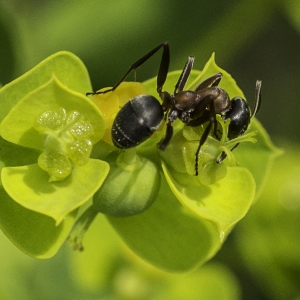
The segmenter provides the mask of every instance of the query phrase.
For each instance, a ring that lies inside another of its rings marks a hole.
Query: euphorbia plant
[[[34,257],[45,258],[53,256],[68,236],[75,248],[82,248],[81,242],[84,232],[98,212],[106,216],[128,246],[145,259],[159,267],[174,271],[183,271],[196,266],[212,257],[220,247],[233,226],[246,214],[256,195],[260,192],[271,162],[276,152],[264,130],[257,120],[253,120],[251,127],[244,136],[228,142],[227,133],[229,122],[218,118],[221,135],[220,141],[211,135],[201,150],[199,158],[199,176],[194,176],[195,151],[204,126],[193,128],[184,126],[182,122],[176,121],[174,125],[174,135],[166,151],[159,151],[156,146],[164,131],[160,130],[138,147],[120,152],[111,142],[110,132],[113,119],[121,107],[134,96],[146,93],[156,96],[155,78],[142,83],[123,83],[113,92],[88,98],[84,94],[91,90],[88,74],[80,60],[71,53],[61,52],[51,56],[33,69],[0,90],[1,120],[1,156],[2,168],[1,177],[0,226],[9,238],[23,251]],[[223,72],[223,77],[220,86],[226,90],[231,97],[244,95],[229,74],[216,65],[213,55],[201,71],[192,71],[188,89],[195,87],[200,81],[217,72]],[[177,81],[180,71],[169,72],[164,88],[170,91]],[[219,166],[214,162],[223,150],[230,156]],[[238,142],[242,144],[232,156],[229,150]]]

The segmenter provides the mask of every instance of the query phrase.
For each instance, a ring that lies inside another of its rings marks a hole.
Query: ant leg
[[[175,87],[174,94],[175,94],[183,90],[186,83],[192,70],[195,58],[193,56],[189,56],[187,61],[177,82]]]
[[[196,87],[195,92],[199,91],[207,87],[212,86],[217,86],[222,78],[223,76],[223,74],[222,73],[218,73],[214,75],[213,75],[202,82]]]
[[[151,56],[156,52],[162,47],[163,47],[163,51],[160,63],[160,65],[157,77],[157,91],[159,95],[162,92],[162,88],[166,80],[169,68],[170,58],[170,54],[169,45],[166,41],[159,46],[159,47]]]
[[[224,151],[220,154],[222,155],[217,159],[216,163],[219,164],[221,163],[226,159],[227,155]],[[238,147],[240,143],[238,143],[230,150],[231,152]]]
[[[216,118],[214,121],[214,129],[213,133],[215,138],[218,140],[220,140],[220,139],[217,134],[218,128],[217,129],[218,126]]]
[[[189,120],[186,124],[188,126],[194,127],[198,127],[198,126],[202,125],[210,120],[210,111],[207,110],[203,112],[203,113],[200,117],[193,119]]]
[[[100,92],[90,92],[85,94],[87,95],[102,94],[113,91],[124,81],[127,76],[131,71],[136,69],[144,63],[157,52],[162,48],[163,48],[162,58],[161,59],[160,66],[157,78],[157,90],[161,90],[166,80],[167,75],[169,66],[170,56],[170,52],[168,42],[164,42],[156,47],[137,61],[133,64],[131,66],[122,78],[110,89]]]
[[[165,150],[165,149],[168,145],[173,135],[173,132],[172,121],[169,120],[167,124],[166,130],[166,134],[157,145],[160,150]]]
[[[195,161],[195,175],[198,176],[198,169],[199,155],[201,147],[205,142],[207,140],[208,136],[213,124],[215,124],[216,119],[216,115],[215,111],[213,98],[210,98],[210,114],[209,123],[206,128],[204,132],[201,137],[197,150],[195,154],[196,158]]]
[[[197,150],[195,154],[196,157],[195,162],[195,176],[198,176],[198,168],[199,154],[201,147],[205,142],[208,136],[212,126],[213,122],[211,121],[210,121],[201,137]]]

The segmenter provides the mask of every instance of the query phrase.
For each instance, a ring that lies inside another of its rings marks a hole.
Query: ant
[[[256,86],[256,93],[254,110],[252,114],[246,101],[240,97],[236,97],[230,100],[228,93],[218,85],[223,76],[221,72],[213,75],[202,82],[196,87],[194,91],[184,90],[186,84],[192,69],[194,62],[194,56],[189,56],[187,61],[175,86],[173,95],[163,90],[163,87],[166,80],[169,68],[170,58],[169,44],[165,42],[160,44],[133,64],[131,66],[122,78],[110,89],[103,91],[86,93],[86,95],[102,94],[113,91],[122,83],[130,72],[136,69],[140,66],[162,48],[163,50],[157,77],[157,92],[162,102],[162,104],[154,97],[150,95],[140,95],[135,97],[125,104],[118,113],[114,121],[112,128],[112,140],[115,146],[120,149],[127,149],[137,146],[146,140],[157,130],[164,119],[166,120],[166,134],[157,145],[160,150],[165,150],[169,143],[173,135],[173,130],[172,123],[178,118],[188,126],[199,126],[208,122],[208,124],[201,137],[199,143],[195,156],[195,175],[198,175],[198,158],[201,147],[205,142],[214,124],[214,134],[217,138],[217,125],[216,115],[220,114],[224,120],[229,119],[231,120],[228,131],[228,138],[233,139],[245,133],[249,125],[251,120],[259,110],[261,102],[261,81],[257,81]],[[228,156],[223,151],[216,162],[220,163]],[[230,150],[232,151],[240,144],[238,143]]]

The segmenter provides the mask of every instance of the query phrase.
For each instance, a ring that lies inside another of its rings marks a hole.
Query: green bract
[[[43,258],[52,256],[59,248],[68,235],[76,216],[77,209],[89,200],[101,185],[109,171],[109,166],[106,162],[89,158],[93,145],[100,140],[104,133],[105,125],[102,114],[92,102],[85,97],[84,93],[91,88],[88,75],[84,66],[78,58],[71,53],[61,52],[48,58],[30,71],[4,87],[0,90],[1,110],[1,122],[0,129],[2,146],[1,147],[1,181],[0,226],[9,238],[22,250],[30,255]]]

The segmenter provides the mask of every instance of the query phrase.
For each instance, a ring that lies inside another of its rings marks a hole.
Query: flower
[[[84,94],[91,90],[88,74],[81,61],[70,53],[60,52],[48,58],[33,69],[0,90],[1,105],[0,116],[1,151],[0,226],[7,236],[24,252],[34,257],[45,258],[53,256],[68,236],[74,248],[81,249],[84,234],[95,217],[100,213],[106,217],[128,246],[144,259],[161,268],[173,271],[184,271],[203,263],[215,254],[232,228],[247,212],[263,185],[263,180],[276,153],[275,149],[260,124],[254,119],[248,133],[233,140],[227,140],[228,122],[218,117],[220,140],[209,136],[199,155],[199,176],[194,176],[195,154],[199,140],[206,125],[194,128],[186,126],[178,119],[174,124],[174,135],[166,151],[160,151],[156,145],[164,134],[164,124],[149,139],[137,147],[122,152],[113,146],[110,135],[112,123],[120,108],[133,97],[143,94],[157,96],[155,78],[142,83],[122,83],[115,91],[87,98]],[[244,96],[230,75],[216,65],[213,56],[201,71],[192,71],[187,87],[191,91],[200,82],[215,73],[222,72],[223,76],[220,86],[226,90],[231,97]],[[164,90],[173,90],[181,71],[169,72]],[[223,150],[229,157],[221,164],[214,163]],[[243,144],[232,154],[229,150],[238,142]]]

